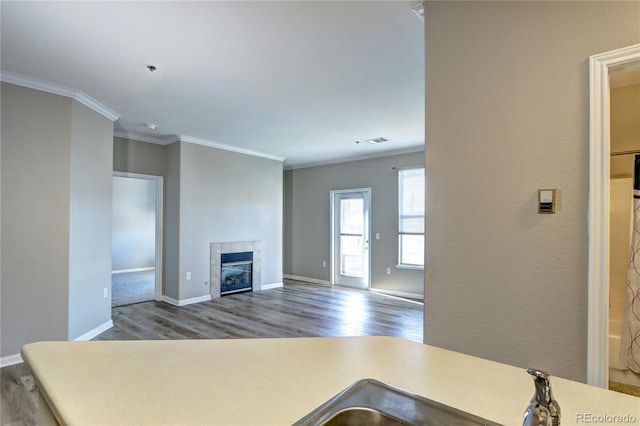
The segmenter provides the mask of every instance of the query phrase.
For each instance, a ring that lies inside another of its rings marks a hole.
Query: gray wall
[[[285,192],[284,212],[285,220],[284,236],[286,249],[284,267],[285,274],[325,281],[330,281],[331,262],[330,245],[330,190],[371,187],[371,221],[372,237],[370,246],[371,250],[371,287],[380,289],[417,294],[423,294],[423,271],[396,268],[398,261],[398,175],[391,167],[424,165],[424,152],[414,153],[314,167],[290,170],[286,171],[284,180]],[[386,274],[386,267],[391,267],[392,275]],[[380,241],[373,238],[376,233],[380,233]],[[327,262],[325,267],[321,266],[323,261]]]
[[[112,155],[113,125],[112,121],[74,101],[72,105],[71,138],[71,186],[69,282],[69,338],[74,339],[91,330],[111,320],[111,262],[112,198]],[[103,296],[104,288],[108,289],[108,298]]]
[[[209,271],[210,259],[209,244],[213,242],[246,241],[262,241],[262,285],[282,282],[282,166],[281,162],[184,142],[177,142],[167,146],[167,180],[165,248],[165,279],[166,295],[181,300],[209,295]],[[186,279],[186,272],[191,272],[191,280]]]
[[[1,357],[17,354],[24,343],[41,340],[66,340],[68,332],[69,258],[70,163],[71,103],[70,99],[2,82],[0,95],[1,101],[2,223],[1,242],[2,246],[1,349]]]
[[[156,198],[156,181],[152,180],[117,176],[113,176],[113,215],[112,238],[112,271],[155,267]]]
[[[115,137],[113,139],[113,170],[116,171],[152,175],[161,176],[165,176],[166,146]]]
[[[181,142],[179,160],[179,203],[180,207],[179,218],[180,225],[179,236],[179,299],[188,299],[209,294],[209,286],[203,284],[209,282],[210,258],[209,243],[214,242],[243,241],[261,240],[262,244],[262,284],[282,283],[282,166],[281,162],[189,143]],[[192,272],[192,280],[186,280],[185,272]],[[176,153],[169,149],[168,156],[171,160]],[[177,276],[174,271],[170,276]]]
[[[209,294],[209,244],[213,242],[262,240],[262,284],[282,283],[282,163],[257,157],[184,142],[178,142],[163,146],[114,137],[113,171],[160,175],[165,176],[164,215],[164,285],[163,294],[177,300],[191,299]],[[192,280],[186,280],[186,272],[191,272]]]
[[[77,337],[110,320],[109,300],[102,297],[102,288],[110,288],[111,154],[112,122],[67,98],[14,85],[1,83],[2,130],[2,215],[2,238],[1,357],[17,354],[23,344],[40,340],[64,340]]]
[[[425,343],[519,366],[538,366],[556,375],[580,381],[586,380],[587,298],[587,210],[589,179],[588,56],[640,42],[638,28],[639,2],[430,2],[425,3],[426,53],[426,134],[427,186],[425,308]],[[554,215],[537,215],[537,189],[551,187],[560,188],[560,210]]]
[[[165,166],[166,170],[165,187],[164,240],[164,263],[163,294],[174,299],[178,300],[179,296],[180,238],[180,209],[181,205],[180,190],[180,176],[181,142],[177,142],[166,146],[166,161]]]

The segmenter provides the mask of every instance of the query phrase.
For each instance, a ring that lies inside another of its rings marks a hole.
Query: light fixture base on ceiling
[[[424,2],[423,4],[422,2],[415,5],[411,8],[414,13],[422,20],[424,20]]]

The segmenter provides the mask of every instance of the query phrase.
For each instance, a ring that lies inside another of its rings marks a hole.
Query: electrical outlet
[[[386,268],[386,272],[389,276],[391,273],[391,268],[389,267]]]
[[[325,268],[326,268],[327,264],[327,262],[325,261],[322,262],[322,267]]]
[[[189,280],[191,279],[191,272],[186,272],[186,279]]]
[[[104,288],[103,291],[103,297],[106,298],[108,297],[108,288]]]

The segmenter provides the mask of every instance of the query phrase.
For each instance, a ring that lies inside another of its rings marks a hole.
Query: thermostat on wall
[[[538,213],[542,214],[551,213],[556,213],[556,189],[539,189],[539,208]]]

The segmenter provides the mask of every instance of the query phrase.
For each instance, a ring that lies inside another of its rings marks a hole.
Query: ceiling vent
[[[366,140],[366,142],[368,142],[372,144],[378,144],[383,142],[387,142],[389,140],[383,137],[378,137],[380,138],[370,139]]]

